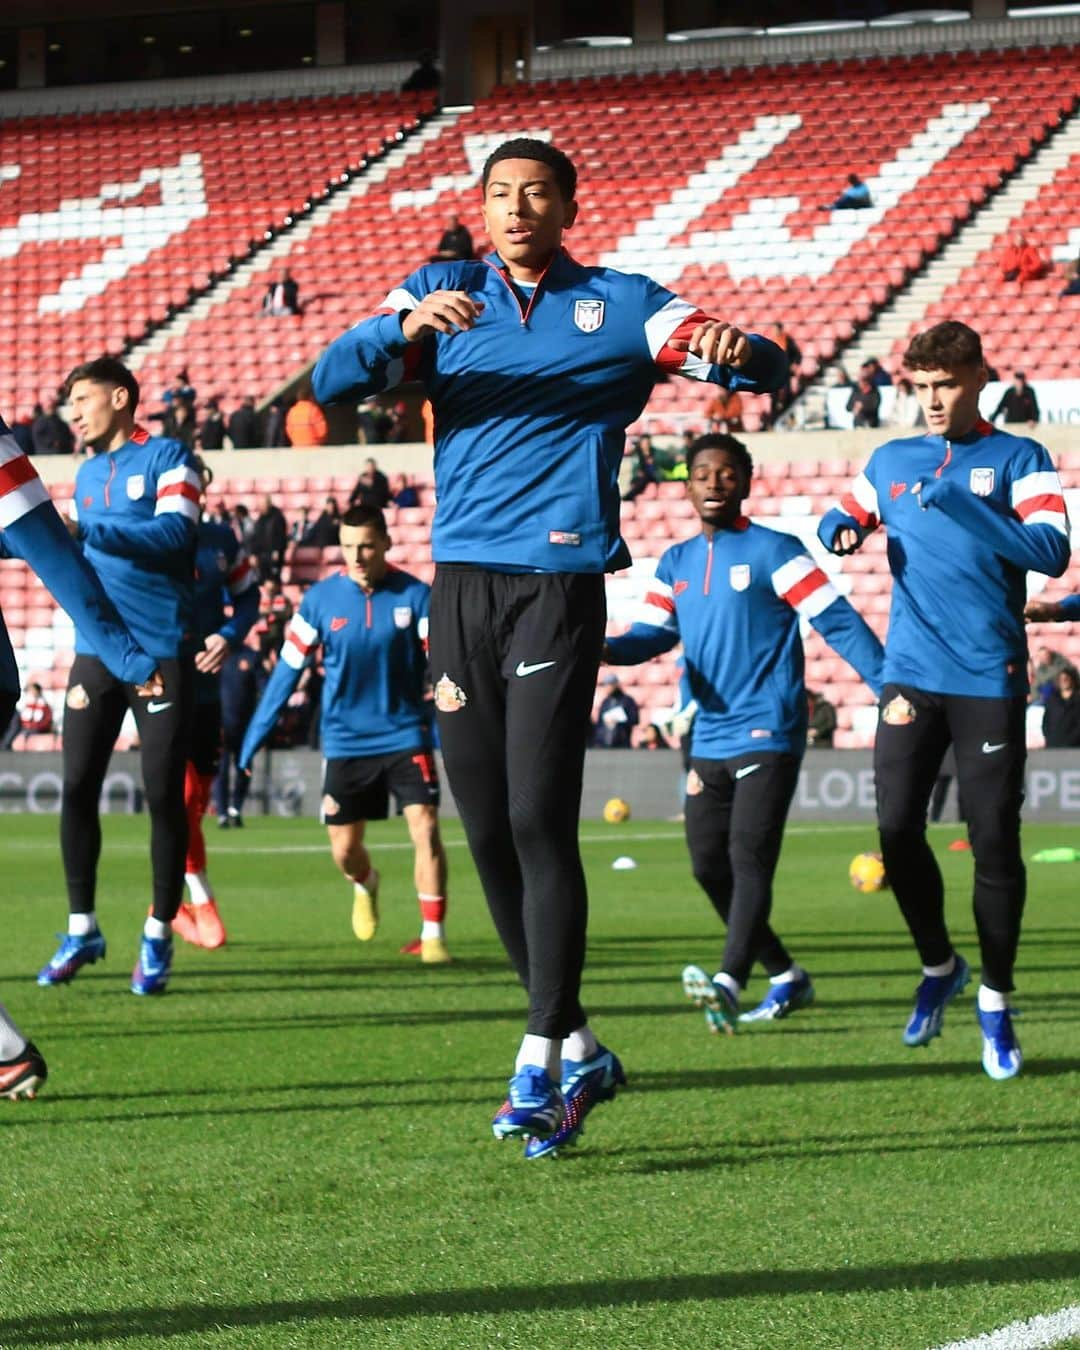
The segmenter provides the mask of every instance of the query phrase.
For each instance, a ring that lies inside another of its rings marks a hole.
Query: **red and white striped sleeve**
[[[679,632],[673,589],[671,585],[654,576],[648,583],[644,596],[635,608],[632,620],[634,624],[640,624],[674,633]]]
[[[311,652],[319,641],[319,631],[299,612],[292,617],[287,627],[284,641],[281,651],[281,659],[292,668],[298,670],[303,668]]]
[[[1010,505],[1025,525],[1049,524],[1067,537],[1069,533],[1069,522],[1062,489],[1057,473],[1052,470],[1042,470],[1023,475],[1011,484]]]
[[[187,464],[181,464],[160,474],[157,479],[155,515],[161,515],[170,512],[179,512],[197,524],[200,518],[201,481],[196,470]]]
[[[771,573],[771,582],[776,595],[791,606],[802,617],[812,621],[840,597],[832,583],[809,554],[802,553],[786,561]]]
[[[10,434],[2,434],[0,438],[0,529],[9,527],[30,511],[50,500],[48,491],[31,462]]]
[[[841,510],[853,517],[864,531],[873,531],[880,523],[879,506],[877,492],[865,472],[860,472],[854,479],[848,492],[841,497],[840,504]]]
[[[240,554],[226,576],[226,588],[231,596],[236,597],[244,593],[257,584],[258,578],[256,572],[249,559],[246,555]]]
[[[688,351],[676,350],[670,345],[673,339],[688,340],[699,325],[708,321],[709,315],[678,296],[674,296],[645,321],[645,334],[650,354],[657,365],[667,373],[676,373],[690,378],[708,380],[713,364]]]

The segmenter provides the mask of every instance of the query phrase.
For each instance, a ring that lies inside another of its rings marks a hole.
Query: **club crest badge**
[[[987,497],[993,493],[995,481],[995,471],[993,467],[978,467],[971,469],[969,482],[971,493],[981,497]]]
[[[917,713],[916,708],[905,698],[901,695],[895,695],[884,707],[881,714],[882,719],[887,725],[896,726],[904,726],[912,724],[916,719]]]
[[[82,710],[88,707],[90,702],[88,693],[81,684],[76,684],[68,690],[65,701],[68,708],[74,710]]]
[[[584,333],[590,333],[596,331],[604,324],[605,300],[581,299],[575,301],[574,310],[574,320],[575,326]]]
[[[395,626],[399,629],[408,629],[412,623],[413,613],[411,606],[398,606],[393,608],[393,618]]]
[[[434,699],[437,710],[446,713],[456,712],[466,706],[468,699],[464,691],[445,672],[434,687]]]
[[[704,789],[704,783],[697,771],[692,768],[687,775],[686,786],[686,796],[693,796],[700,795]]]
[[[126,492],[129,499],[134,500],[141,500],[145,494],[145,479],[144,475],[138,474],[129,476],[126,481]]]
[[[737,564],[731,566],[729,570],[729,581],[732,590],[739,592],[745,591],[749,588],[751,580],[751,570],[749,564]]]

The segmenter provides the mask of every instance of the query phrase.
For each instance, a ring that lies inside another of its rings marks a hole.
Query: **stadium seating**
[[[431,96],[384,94],[302,100],[282,100],[57,117],[0,119],[0,393],[0,405],[8,417],[21,414],[54,389],[78,359],[120,349],[124,339],[163,319],[249,248],[364,157],[376,155],[431,107]],[[310,293],[318,287],[316,275],[301,278]]]

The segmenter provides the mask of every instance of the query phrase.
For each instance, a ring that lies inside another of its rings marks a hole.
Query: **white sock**
[[[517,1057],[515,1068],[515,1073],[528,1066],[544,1068],[554,1082],[559,1083],[561,1076],[561,1040],[526,1034],[523,1038]]]
[[[14,1059],[24,1051],[26,1046],[26,1041],[3,1005],[0,1003],[0,1061],[4,1061]]]
[[[206,871],[185,873],[185,882],[188,887],[191,903],[196,906],[204,905],[214,900],[214,897]]]
[[[793,963],[785,972],[769,979],[770,985],[775,986],[795,981],[803,977],[804,973],[803,969],[797,963]]]
[[[157,940],[169,937],[171,933],[171,925],[155,918],[151,915],[145,920],[143,932],[144,937]]]
[[[436,938],[443,938],[445,935],[445,925],[441,922],[423,919],[421,931],[421,940]]]
[[[719,983],[730,992],[735,1000],[737,1001],[741,993],[741,987],[737,981],[731,976],[725,972],[720,971],[714,977],[714,983]]]
[[[91,911],[87,913],[69,913],[68,928],[68,934],[72,936],[85,936],[98,932],[98,925],[95,912]]]
[[[993,990],[984,985],[980,984],[977,996],[977,1004],[980,1011],[995,1012],[1006,1011],[1009,1007],[1008,995],[999,991]]]
[[[956,960],[954,953],[948,960],[948,961],[937,966],[925,966],[922,968],[924,976],[931,977],[943,977],[952,974],[955,968]]]
[[[561,1053],[563,1058],[577,1062],[585,1061],[594,1057],[598,1052],[599,1047],[595,1037],[588,1025],[584,1025],[573,1031],[563,1040]]]

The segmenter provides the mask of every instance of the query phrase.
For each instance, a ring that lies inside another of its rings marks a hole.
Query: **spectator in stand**
[[[990,419],[994,423],[1003,414],[1005,423],[1026,423],[1030,426],[1037,424],[1041,415],[1034,389],[1027,382],[1024,372],[1018,371],[1014,373],[1012,386],[1005,390]]]
[[[280,396],[274,396],[266,410],[261,440],[261,444],[268,448],[277,448],[286,446],[288,442],[286,434],[286,412],[283,400]]]
[[[1034,246],[1030,244],[1022,233],[1018,233],[1011,244],[1007,245],[1002,253],[1000,261],[1000,276],[1002,281],[1008,282],[1017,281],[1022,286],[1025,282],[1038,279],[1046,274],[1047,266],[1045,261]]]
[[[829,388],[853,388],[852,381],[842,363],[835,363],[829,367],[827,374],[827,383]]]
[[[47,400],[43,408],[39,407],[38,412],[31,425],[32,452],[37,455],[56,454],[68,454],[74,452],[74,436],[68,424],[59,414],[56,398]]]
[[[308,544],[313,526],[310,517],[310,508],[306,506],[300,508],[299,514],[289,529],[289,543],[295,546],[304,546]]]
[[[660,471],[655,459],[650,435],[644,433],[638,440],[635,446],[635,465],[627,491],[623,495],[623,500],[630,501],[642,494],[650,484],[657,483],[660,479]]]
[[[166,413],[175,402],[185,402],[193,406],[197,397],[196,391],[191,383],[189,374],[185,366],[176,375],[173,382],[165,391],[162,396],[163,407]]]
[[[403,92],[419,92],[439,89],[442,79],[441,73],[435,64],[433,55],[429,52],[423,52],[420,57],[416,68],[401,86]]]
[[[1080,747],[1080,697],[1077,692],[1078,678],[1076,670],[1070,666],[1059,671],[1053,688],[1046,699],[1043,724],[1044,739],[1048,749]]]
[[[306,543],[310,547],[326,548],[337,547],[339,543],[340,511],[336,498],[332,496],[326,499],[323,510],[310,529]]]
[[[772,339],[787,356],[789,365],[789,378],[780,388],[772,391],[770,395],[770,420],[775,423],[791,404],[793,397],[793,386],[797,386],[802,356],[801,350],[793,337],[786,332],[783,323],[777,322],[772,325]],[[718,430],[727,430],[730,428],[718,428]]]
[[[435,253],[429,260],[434,263],[446,261],[469,260],[474,257],[474,245],[470,231],[460,221],[456,214],[450,216],[447,226],[440,239]]]
[[[1044,646],[1036,653],[1031,693],[1028,701],[1036,703],[1045,703],[1056,685],[1058,677],[1062,671],[1072,668],[1071,664],[1063,654]],[[1028,605],[1025,610],[1025,617],[1031,620],[1033,605]]]
[[[384,510],[391,500],[389,482],[386,476],[378,467],[375,459],[370,457],[365,461],[363,469],[350,495],[349,507],[362,505]]]
[[[204,451],[215,451],[223,449],[226,430],[225,423],[217,398],[210,398],[205,404],[203,418],[198,427],[197,438],[199,448]]]
[[[282,317],[301,314],[301,310],[298,297],[299,287],[289,270],[285,268],[276,282],[270,282],[261,304],[261,317]]]
[[[162,419],[162,435],[181,442],[191,451],[194,447],[196,427],[192,405],[187,399],[176,399],[171,404]]]
[[[260,503],[260,513],[255,522],[251,548],[262,578],[280,579],[288,538],[288,531],[285,516],[269,494],[263,494]]]
[[[858,175],[853,172],[848,174],[847,181],[848,185],[836,200],[821,209],[828,210],[859,209],[872,207],[873,203],[869,188]]]
[[[635,700],[623,690],[618,676],[612,672],[601,681],[608,692],[599,706],[593,744],[603,748],[630,748],[632,729],[639,723],[639,707]]]
[[[22,735],[24,747],[29,738],[35,735],[51,733],[53,729],[53,714],[51,706],[45,698],[41,684],[32,681],[28,686],[20,708],[13,718],[3,742],[3,749],[8,750],[13,748],[18,736]]]
[[[276,578],[267,578],[260,583],[259,619],[265,624],[267,632],[272,627],[278,626],[283,630],[284,626],[292,616],[293,610],[292,602],[284,592],[280,580]]]
[[[228,420],[228,435],[234,449],[241,450],[258,447],[262,442],[258,416],[255,410],[255,399],[251,396],[246,396],[242,401],[241,406],[232,413]]]
[[[655,723],[649,723],[643,730],[637,748],[652,751],[670,749],[670,744],[664,736],[659,726]]]
[[[254,528],[254,522],[246,505],[238,502],[234,510],[234,518],[231,523],[242,546],[249,554],[253,552]]]
[[[860,368],[860,374],[866,374],[874,385],[879,388],[888,387],[894,383],[890,374],[876,357],[869,357],[862,364]]]
[[[847,401],[847,410],[853,414],[853,425],[857,428],[863,427],[874,428],[879,427],[880,391],[867,374],[861,371],[858,384],[851,392]]]
[[[21,451],[28,456],[34,452],[32,429],[32,424],[40,405],[35,405],[35,408],[30,415],[21,412],[7,429]]]
[[[403,473],[395,477],[391,498],[393,503],[396,507],[409,509],[418,507],[420,503],[418,490],[409,477]]]
[[[311,394],[310,386],[303,386],[299,391],[296,400],[291,407],[285,420],[285,431],[290,445],[300,448],[309,448],[325,444],[328,436],[328,426],[324,413]]]
[[[743,427],[742,417],[743,407],[741,395],[736,390],[726,390],[719,386],[713,386],[715,392],[706,404],[704,411],[709,423],[710,433],[742,431]],[[694,432],[685,432],[684,437],[684,445],[688,436],[692,444]]]
[[[807,688],[808,723],[807,746],[813,748],[832,748],[837,722],[836,709],[820,692]]]
[[[895,398],[888,425],[910,429],[925,426],[925,420],[912,383],[910,379],[903,377],[897,381]]]
[[[1066,264],[1063,273],[1066,284],[1061,293],[1063,296],[1080,294],[1080,255],[1078,258]]]

